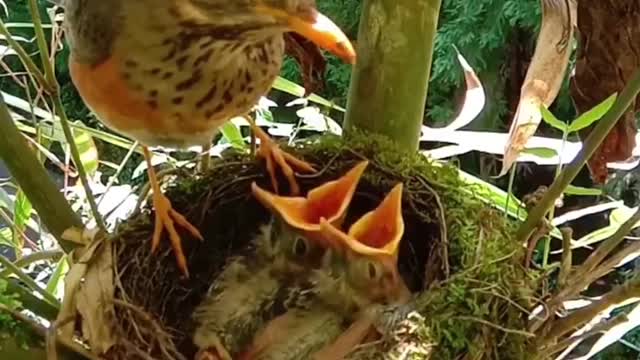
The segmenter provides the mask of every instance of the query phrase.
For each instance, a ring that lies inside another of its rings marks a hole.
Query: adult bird
[[[269,89],[279,73],[284,53],[283,33],[295,31],[350,63],[355,62],[355,53],[350,42],[334,23],[317,11],[313,0],[60,0],[65,10],[65,27],[70,49],[69,67],[72,80],[85,103],[105,125],[140,142],[147,164],[155,211],[155,225],[152,240],[152,253],[157,250],[163,230],[167,230],[180,270],[188,277],[187,265],[175,224],[185,228],[196,238],[203,239],[198,230],[173,208],[168,198],[162,194],[152,165],[148,147],[155,146],[178,148],[201,145],[207,147],[220,126],[233,117],[245,116]],[[258,154],[266,159],[267,168],[276,189],[275,167],[279,166],[287,178],[294,194],[298,188],[293,169],[313,171],[313,166],[279,149],[269,136],[248,119],[261,144]]]

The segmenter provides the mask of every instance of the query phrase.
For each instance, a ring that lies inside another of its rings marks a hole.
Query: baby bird
[[[325,183],[309,191],[307,197],[290,197],[280,196],[267,191],[253,183],[252,190],[255,197],[273,212],[274,216],[268,225],[263,226],[261,234],[255,239],[256,251],[256,258],[239,257],[233,260],[216,279],[208,295],[194,312],[193,317],[196,327],[193,337],[194,344],[200,349],[197,359],[221,359],[228,360],[248,343],[262,324],[262,320],[268,318],[281,291],[290,280],[314,267],[319,267],[326,247],[317,234],[320,228],[320,220],[323,219],[337,226],[341,224],[358,182],[368,163],[361,162],[339,179]]]
[[[401,207],[402,184],[397,184],[376,209],[366,214],[353,224],[346,234],[325,219],[320,220],[321,235],[331,247],[324,257],[322,267],[313,271],[311,278],[315,286],[313,290],[316,297],[307,308],[294,308],[270,322],[256,337],[249,348],[242,356],[242,360],[264,360],[268,359],[291,360],[305,358],[320,360],[334,360],[341,359],[370,334],[377,319],[370,315],[377,313],[369,311],[371,307],[406,303],[412,295],[398,272],[397,264],[399,244],[404,231]],[[308,334],[304,341],[300,334]],[[350,322],[345,331],[344,324]]]

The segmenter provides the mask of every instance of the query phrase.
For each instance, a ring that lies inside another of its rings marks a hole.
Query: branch
[[[544,341],[548,343],[553,343],[558,338],[564,335],[568,332],[579,327],[607,309],[623,302],[631,298],[640,297],[640,275],[636,275],[634,278],[619,286],[604,296],[599,300],[590,305],[576,311],[563,318],[556,321],[551,328]]]
[[[525,221],[518,230],[516,242],[525,243],[550,208],[554,205],[555,199],[558,198],[577,175],[587,161],[596,150],[621,117],[633,102],[640,91],[640,69],[637,69],[609,111],[597,123],[594,129],[583,143],[583,147],[574,159],[560,174],[549,188],[540,201],[532,210]]]
[[[58,241],[65,251],[69,251],[75,247],[73,243],[63,240],[62,235],[65,230],[72,227],[83,228],[82,220],[74,212],[67,201],[50,178],[47,172],[31,149],[21,133],[17,128],[1,95],[0,97],[0,158],[4,161],[12,175],[25,193],[36,210],[40,218],[46,226],[48,230]]]
[[[68,119],[63,107],[59,91],[59,87],[56,80],[54,70],[49,60],[49,56],[48,47],[42,26],[42,24],[36,0],[29,0],[29,5],[43,66],[45,71],[45,78],[49,87],[54,90],[51,95],[53,100],[55,112],[58,116],[74,162],[76,166],[77,170],[94,218],[99,228],[106,233],[106,227],[99,210],[89,183],[86,171],[81,160],[80,155],[71,130]]]

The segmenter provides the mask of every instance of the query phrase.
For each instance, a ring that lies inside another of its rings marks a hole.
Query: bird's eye
[[[303,237],[296,237],[294,241],[292,251],[293,249],[293,255],[296,257],[302,257],[306,255],[308,253],[309,249],[309,244],[307,243],[307,239]]]
[[[373,283],[377,282],[383,276],[383,272],[381,264],[372,260],[363,258],[353,260],[349,267],[349,271],[350,277],[355,283],[354,285],[365,287],[373,285]]]
[[[374,263],[370,262],[367,263],[369,277],[371,280],[376,279],[378,275],[378,270]]]

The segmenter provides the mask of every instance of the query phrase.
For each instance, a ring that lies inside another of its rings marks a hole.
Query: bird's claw
[[[181,238],[176,229],[176,224],[186,229],[194,237],[202,241],[203,238],[198,229],[194,226],[180,213],[174,210],[169,199],[164,194],[158,193],[153,193],[153,201],[155,212],[155,222],[154,231],[152,239],[151,252],[153,253],[157,252],[162,234],[165,229],[168,233],[171,245],[175,253],[177,264],[182,273],[188,278],[189,275],[186,258],[183,251],[181,243]]]
[[[276,166],[280,167],[284,175],[287,179],[291,190],[291,194],[295,196],[300,194],[300,188],[295,177],[294,169],[300,172],[304,172],[311,173],[316,172],[315,168],[309,163],[299,159],[283,150],[260,128],[251,121],[253,132],[260,141],[260,145],[256,155],[265,158],[267,170],[270,176],[272,185],[276,193],[279,193],[279,189],[276,174]]]

